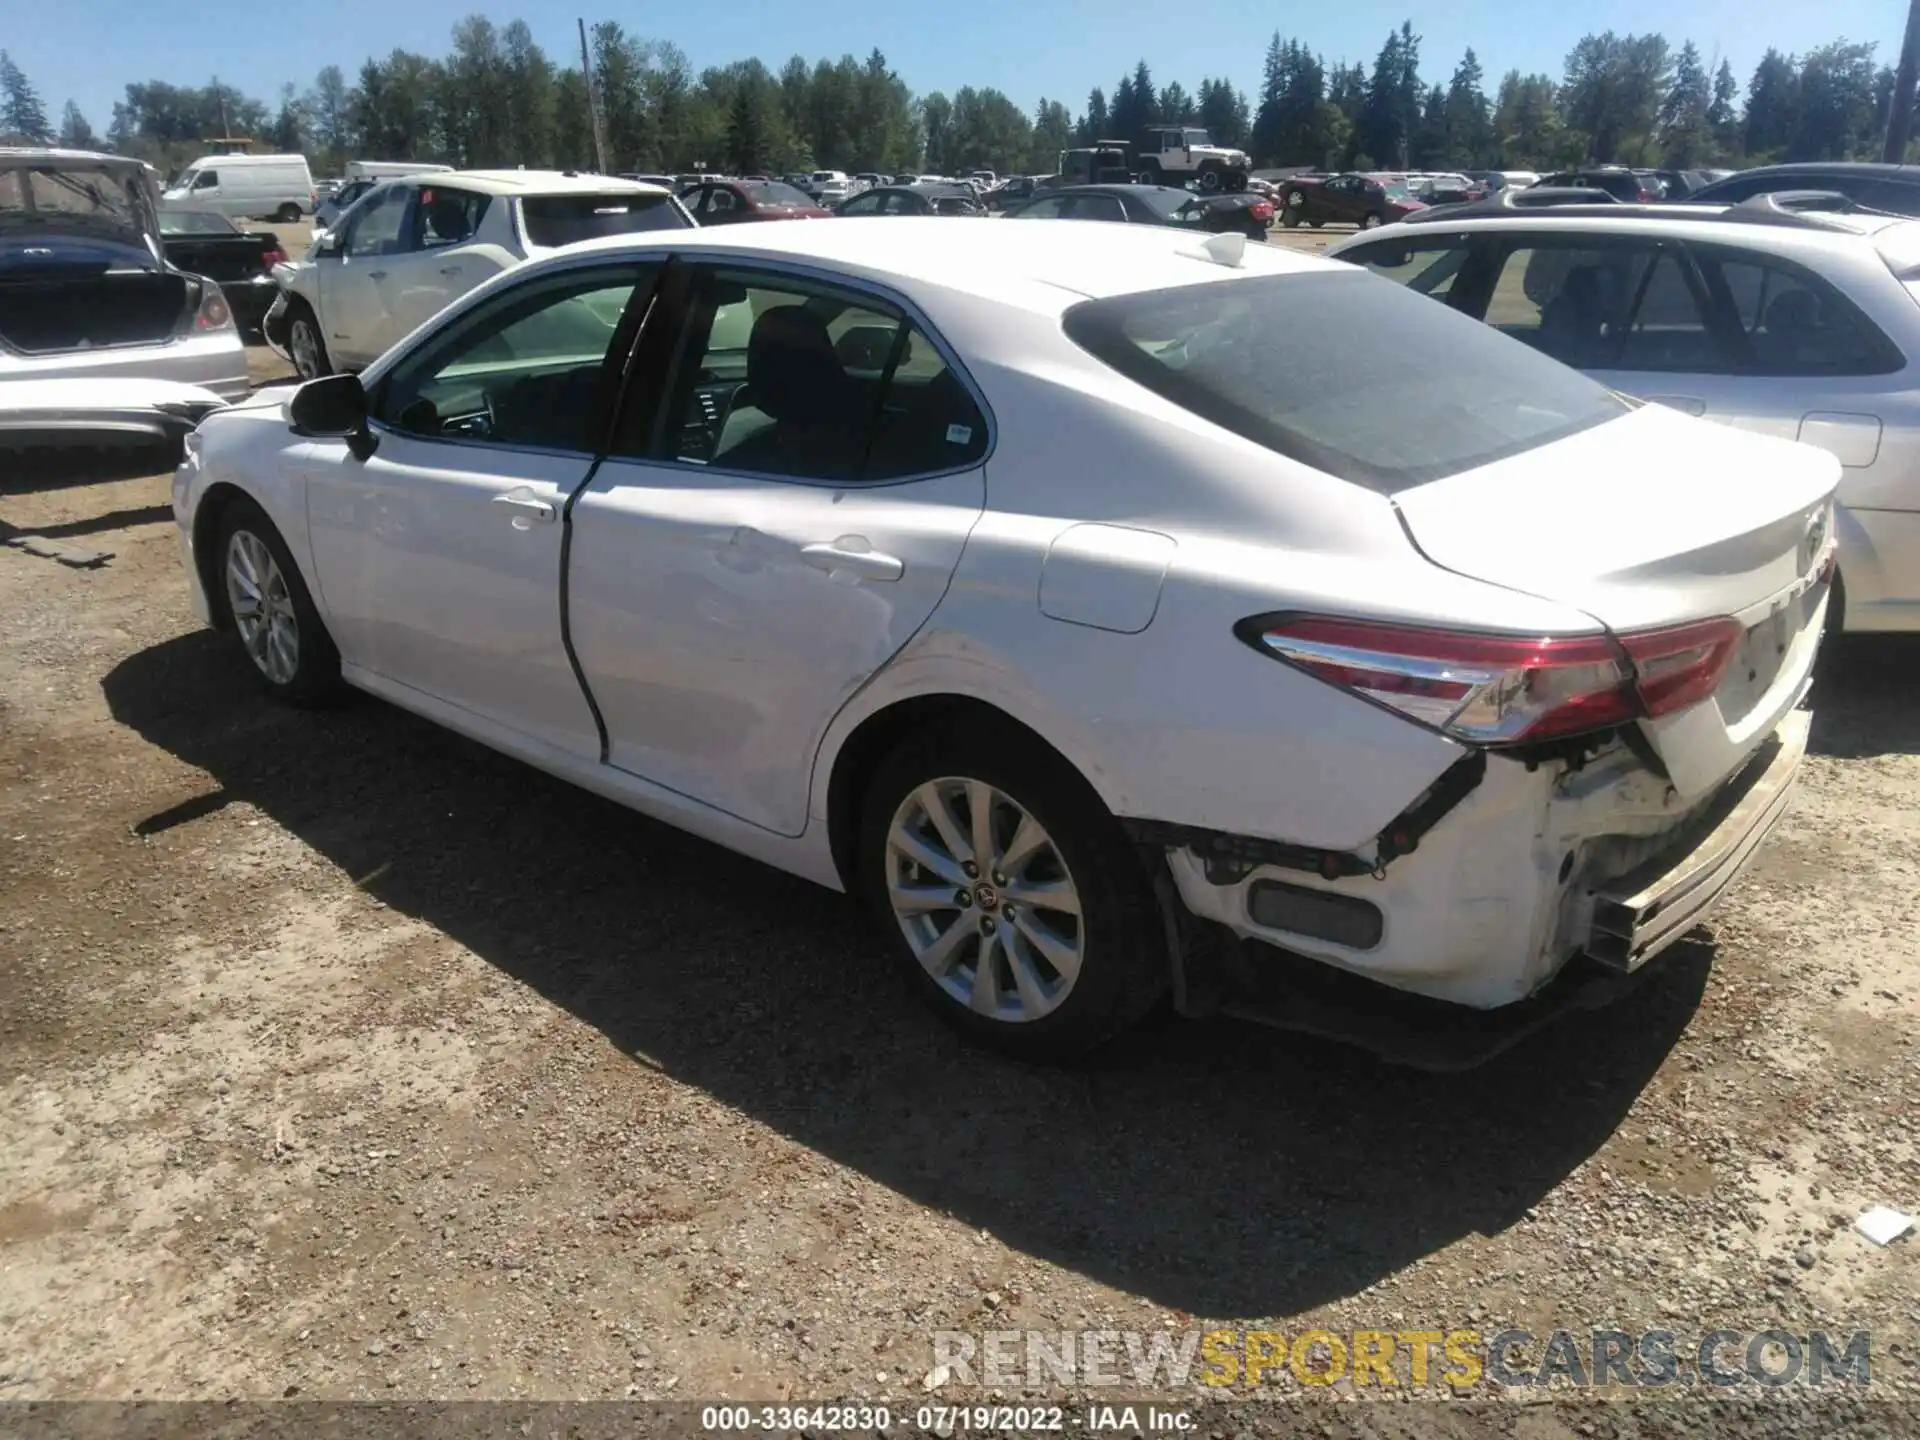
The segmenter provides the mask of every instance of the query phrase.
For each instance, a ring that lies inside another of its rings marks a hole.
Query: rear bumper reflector
[[[1591,934],[1584,948],[1595,960],[1618,969],[1633,970],[1682,937],[1734,880],[1784,812],[1791,794],[1791,783],[1804,756],[1812,716],[1808,710],[1793,710],[1738,776],[1725,787],[1691,832],[1694,839],[1686,848],[1661,855],[1596,891]]]

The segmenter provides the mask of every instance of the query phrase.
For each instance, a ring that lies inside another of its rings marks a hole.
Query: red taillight
[[[1274,209],[1270,202],[1261,201],[1255,203],[1249,207],[1250,213],[1254,219],[1265,221],[1271,219],[1274,213]]]
[[[1739,623],[1727,617],[1659,630],[1622,635],[1620,644],[1634,664],[1636,689],[1649,717],[1657,717],[1682,710],[1711,695],[1718,686],[1727,666],[1744,635]]]
[[[261,256],[263,267],[269,270],[273,267],[287,262],[288,256],[284,249],[277,247],[265,251]]]
[[[197,310],[194,323],[197,330],[209,332],[235,328],[232,313],[219,288],[209,284],[203,294]]]
[[[1638,189],[1637,194],[1637,200],[1641,203],[1651,203],[1659,199],[1658,194],[1643,187]]]
[[[1532,637],[1453,631],[1319,617],[1298,617],[1260,625],[1252,635],[1266,650],[1328,683],[1338,685],[1463,740],[1482,745],[1511,745],[1588,732],[1685,708],[1713,693],[1741,636],[1737,622],[1721,619],[1623,636]]]

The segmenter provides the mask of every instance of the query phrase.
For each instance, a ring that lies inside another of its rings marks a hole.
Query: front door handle
[[[506,507],[514,512],[516,526],[524,526],[527,522],[552,523],[557,517],[556,507],[551,503],[535,498],[523,490],[517,490],[492,497],[490,504]]]
[[[903,562],[896,557],[875,551],[863,536],[843,536],[834,541],[810,544],[802,547],[801,556],[806,563],[831,574],[849,574],[859,578],[885,582],[899,581],[904,572]]]

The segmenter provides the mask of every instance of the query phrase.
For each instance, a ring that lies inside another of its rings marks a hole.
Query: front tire
[[[287,318],[288,335],[287,346],[288,353],[301,380],[317,379],[332,373],[331,363],[316,314],[303,299],[289,303]]]
[[[1360,228],[1364,230],[1369,230],[1380,227],[1384,223],[1383,218],[1378,212],[1369,212],[1362,220]]]
[[[1219,192],[1223,187],[1223,175],[1217,166],[1209,164],[1201,167],[1198,177],[1199,185],[1202,191],[1209,193]]]
[[[268,692],[295,705],[308,708],[329,704],[343,693],[339,655],[283,538],[257,503],[241,496],[230,501],[218,521],[214,568],[227,622],[254,672]]]
[[[1166,991],[1168,980],[1163,924],[1148,876],[1117,823],[1084,779],[1012,726],[965,721],[908,741],[882,762],[865,796],[858,860],[859,888],[919,993],[949,1023],[974,1040],[1025,1060],[1058,1062],[1081,1056],[1138,1022]]]

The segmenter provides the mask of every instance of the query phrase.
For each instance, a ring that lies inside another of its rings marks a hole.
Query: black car
[[[1650,203],[1666,198],[1664,187],[1653,172],[1634,170],[1619,166],[1597,166],[1554,173],[1540,178],[1536,188],[1567,188],[1604,190],[1623,203]]]
[[[981,201],[990,211],[1001,211],[1008,209],[1032,198],[1036,192],[1037,177],[1023,176],[1012,176],[987,189],[981,197]]]
[[[1763,166],[1736,173],[1688,194],[1687,202],[1725,204],[1738,203],[1758,195],[1791,191],[1822,191],[1839,193],[1862,208],[1920,218],[1920,167],[1860,162],[1804,162]]]
[[[1072,186],[1050,190],[1007,212],[1007,219],[1075,219],[1148,224],[1243,234],[1264,241],[1275,213],[1272,202],[1252,192],[1223,192],[1200,194],[1170,187],[1134,184],[1124,185]]]
[[[174,268],[217,281],[239,328],[246,334],[259,331],[266,313],[280,293],[272,274],[273,268],[289,259],[277,235],[271,232],[246,232],[223,214],[210,211],[163,207],[157,215],[164,257]]]
[[[878,187],[851,197],[834,207],[835,215],[851,217],[886,215],[909,215],[980,216],[987,213],[973,188],[963,185],[915,184],[911,185]]]

